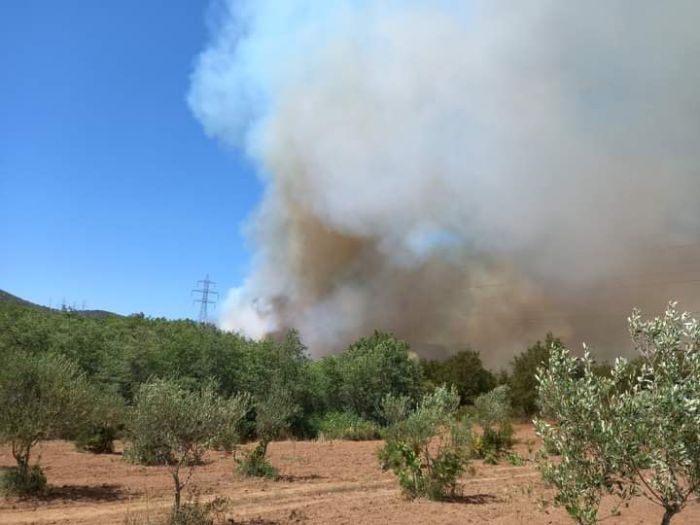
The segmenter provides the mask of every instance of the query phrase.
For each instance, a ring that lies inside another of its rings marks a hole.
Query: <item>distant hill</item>
[[[30,308],[34,308],[46,311],[53,311],[57,312],[62,310],[51,308],[28,301],[3,290],[0,288],[0,303],[11,303]],[[90,310],[92,309],[83,310],[71,309],[71,311],[79,315],[86,317],[102,318],[107,317],[123,317],[118,314],[103,310]]]

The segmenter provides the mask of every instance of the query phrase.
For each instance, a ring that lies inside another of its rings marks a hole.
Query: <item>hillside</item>
[[[4,290],[0,289],[0,303],[13,303],[21,306],[39,309],[46,311],[60,311],[60,310],[51,308],[28,301],[12,294]],[[71,310],[80,316],[98,318],[111,317],[122,317],[118,314],[103,310],[97,310],[88,309],[84,310]]]

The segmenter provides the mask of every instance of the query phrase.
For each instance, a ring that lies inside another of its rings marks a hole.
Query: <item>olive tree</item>
[[[472,446],[472,451],[475,456],[484,458],[489,463],[495,463],[498,456],[511,447],[513,430],[510,422],[512,411],[510,400],[510,387],[506,385],[500,385],[489,392],[479,395],[474,402],[474,411],[476,419],[483,431],[482,435],[474,439]]]
[[[174,516],[180,511],[181,493],[190,480],[194,468],[201,459],[206,449],[213,443],[230,442],[236,438],[239,426],[248,411],[249,399],[245,394],[227,398],[219,397],[210,383],[198,391],[193,391],[172,380],[154,380],[140,386],[136,394],[128,431],[132,445],[158,451],[151,462],[168,466],[174,485]],[[189,468],[184,480],[180,475],[183,467]]]
[[[471,439],[471,421],[460,423],[456,420],[460,397],[455,387],[438,387],[434,392],[423,397],[415,409],[397,421],[385,430],[385,445],[379,452],[379,461],[383,470],[391,469],[398,478],[404,494],[410,498],[423,497],[438,500],[455,495],[458,480],[467,466]]]
[[[255,401],[254,406],[256,417],[255,427],[258,440],[257,446],[240,461],[237,469],[239,473],[246,476],[269,477],[276,477],[279,472],[267,461],[267,452],[269,443],[280,436],[284,431],[289,429],[291,421],[300,409],[292,400],[288,390],[272,387],[268,395]]]
[[[588,352],[578,360],[562,347],[552,350],[547,370],[541,369],[538,377],[540,399],[545,419],[536,420],[537,430],[546,447],[560,455],[559,463],[542,457],[541,466],[544,477],[557,488],[556,504],[564,505],[571,516],[579,523],[595,523],[602,494],[614,494],[625,500],[634,495],[642,495],[663,509],[661,524],[667,525],[700,490],[700,324],[687,313],[679,313],[673,302],[662,316],[646,322],[636,309],[629,320],[630,333],[642,360],[641,366],[632,366],[624,359],[617,359],[609,377],[596,374],[593,360]]]
[[[90,403],[92,390],[87,380],[75,363],[63,356],[51,353],[33,354],[17,351],[6,352],[0,371],[0,443],[9,443],[17,467],[5,473],[2,485],[6,491],[25,493],[39,491],[45,484],[45,478],[39,465],[30,466],[32,450],[40,441],[68,436],[88,419],[91,413]]]

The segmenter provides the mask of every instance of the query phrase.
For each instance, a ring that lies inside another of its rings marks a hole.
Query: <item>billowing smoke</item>
[[[583,339],[615,354],[625,333],[625,318],[634,304],[656,313],[673,297],[687,310],[700,306],[700,34],[698,1],[621,0],[574,2],[555,0],[227,0],[211,8],[212,38],[196,64],[188,101],[209,134],[234,147],[243,147],[257,163],[267,191],[248,228],[256,253],[247,281],[231,292],[221,326],[256,337],[294,326],[315,355],[334,351],[377,328],[408,339],[419,352],[435,356],[470,346],[480,349],[489,364],[502,364],[508,355],[551,329],[577,345]]]

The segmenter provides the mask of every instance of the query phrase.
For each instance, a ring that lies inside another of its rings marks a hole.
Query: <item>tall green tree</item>
[[[509,378],[509,382],[512,404],[515,410],[527,416],[531,416],[538,411],[538,393],[537,388],[538,384],[536,376],[538,369],[548,366],[550,351],[554,348],[558,349],[563,347],[562,341],[550,332],[546,336],[544,343],[539,340],[520,354],[514,357],[512,364],[512,373]]]
[[[471,350],[463,350],[442,361],[423,361],[422,365],[427,379],[435,386],[446,384],[455,387],[459,395],[462,404],[472,404],[479,395],[491,391],[496,385],[496,379],[492,373],[483,366],[479,352]]]
[[[350,411],[364,418],[382,423],[381,407],[382,401],[387,394],[407,396],[414,400],[419,398],[421,392],[422,370],[419,363],[409,353],[410,347],[407,343],[385,333],[375,332],[372,336],[358,340],[342,353],[323,358],[315,365],[319,397],[325,401],[325,409],[329,411]]]

